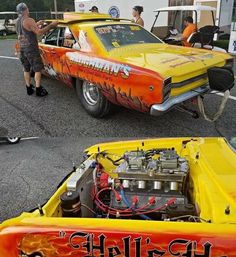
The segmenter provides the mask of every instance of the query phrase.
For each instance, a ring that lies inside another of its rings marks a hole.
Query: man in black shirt
[[[38,44],[37,35],[42,35],[44,34],[53,28],[57,26],[57,21],[51,23],[47,26],[41,29],[39,26],[44,24],[44,21],[40,21],[36,23],[35,20],[29,17],[29,9],[25,3],[19,3],[16,8],[19,15],[19,17],[16,24],[16,28],[18,36],[20,51],[20,59],[22,64],[24,68],[24,76],[26,84],[27,94],[31,96],[34,92],[33,86],[31,83],[31,78],[30,74],[32,70],[35,74],[36,90],[36,96],[45,96],[49,93],[41,85],[41,72],[43,68],[43,63],[39,51]]]

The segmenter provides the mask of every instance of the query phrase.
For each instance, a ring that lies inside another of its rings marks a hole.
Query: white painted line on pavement
[[[21,140],[29,140],[38,139],[40,137],[23,137],[25,138],[21,138]]]
[[[5,59],[19,60],[19,58],[17,57],[4,56],[0,56],[0,58]]]

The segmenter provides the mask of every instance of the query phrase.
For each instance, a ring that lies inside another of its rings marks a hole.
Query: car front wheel
[[[3,30],[1,31],[0,32],[0,36],[7,36],[7,31]]]
[[[88,113],[92,116],[97,118],[101,118],[105,116],[110,112],[111,106],[112,105],[103,95],[98,87],[92,83],[87,81],[82,81],[77,79],[76,82],[76,91],[82,105]]]
[[[6,138],[8,143],[13,144],[17,144],[20,140],[20,138],[18,137],[8,137]]]

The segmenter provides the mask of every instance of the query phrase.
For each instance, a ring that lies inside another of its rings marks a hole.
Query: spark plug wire
[[[144,219],[150,219],[149,217],[144,214],[149,214],[155,212],[165,209],[168,206],[172,204],[176,201],[176,198],[172,198],[170,199],[163,205],[154,209],[143,211],[146,208],[151,205],[152,202],[154,197],[148,200],[150,201],[145,205],[141,207],[136,209],[134,204],[137,203],[138,199],[137,196],[133,198],[133,204],[130,204],[126,196],[122,187],[121,186],[120,194],[114,189],[110,187],[102,188],[102,189],[96,193],[94,191],[94,197],[93,197],[95,205],[104,212],[117,217],[130,217],[135,215],[139,215],[140,216]],[[113,208],[103,203],[99,198],[101,193],[108,190],[114,192],[114,194],[117,200],[123,200],[125,204],[128,208],[123,210],[119,209]]]
[[[136,210],[134,206],[133,208],[126,197],[125,193],[123,188],[121,188],[121,192],[120,190],[122,198],[124,201],[124,203],[128,206],[126,207],[132,208],[130,209],[136,212]],[[139,214],[139,216],[146,220],[151,220],[151,218],[143,214]]]

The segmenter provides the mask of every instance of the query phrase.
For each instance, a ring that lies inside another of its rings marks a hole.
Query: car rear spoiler
[[[120,18],[105,18],[107,19],[101,18],[97,18],[95,19],[79,20],[80,19],[76,20],[78,19],[74,20],[58,20],[58,23],[61,24],[70,24],[77,23],[93,21],[125,21],[132,22],[132,20]],[[50,20],[46,20],[44,21],[49,23],[53,21],[56,21],[56,19],[52,19]]]

